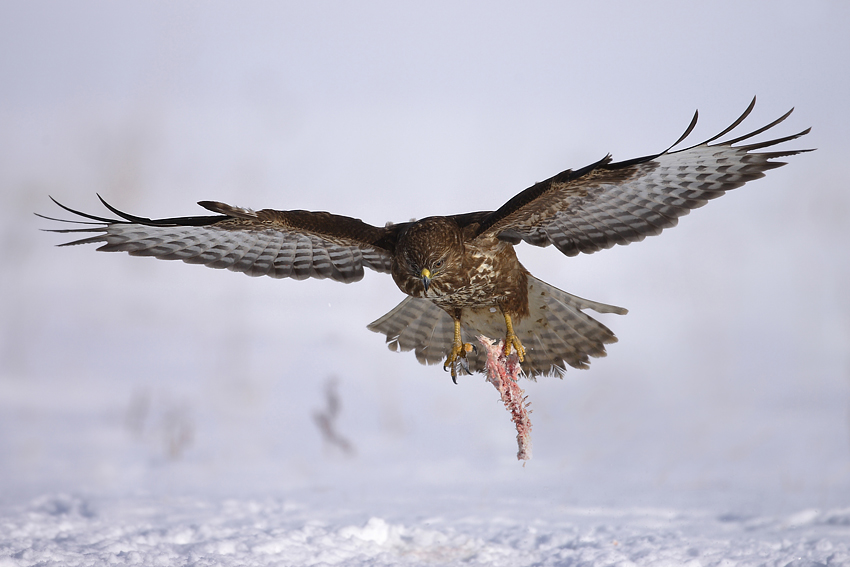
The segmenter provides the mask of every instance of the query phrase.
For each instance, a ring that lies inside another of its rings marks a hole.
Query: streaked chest
[[[524,270],[516,257],[512,245],[494,240],[481,243],[467,244],[464,256],[462,269],[454,280],[447,281],[436,290],[432,300],[439,305],[457,307],[490,306],[513,302],[525,286]]]

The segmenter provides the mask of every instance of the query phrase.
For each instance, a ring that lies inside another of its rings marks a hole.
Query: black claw
[[[454,361],[453,363],[449,364],[450,363],[444,364],[443,368],[444,372],[449,372],[447,371],[451,370],[451,374],[452,380],[454,384],[457,384],[456,368]]]

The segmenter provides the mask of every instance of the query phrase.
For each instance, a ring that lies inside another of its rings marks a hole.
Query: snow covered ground
[[[12,519],[1,519],[5,535],[3,549],[10,557],[1,565],[95,565],[99,564],[158,565],[483,565],[506,566],[537,565],[850,565],[850,510],[804,510],[792,515],[747,517],[647,508],[550,508],[545,502],[524,500],[469,508],[469,498],[420,509],[421,500],[380,503],[384,513],[373,516],[337,505],[313,494],[284,499],[210,501],[187,497],[170,499],[151,498],[91,499],[61,495],[43,497],[18,510]],[[434,507],[456,512],[435,513]],[[465,515],[456,513],[457,508],[467,508]]]
[[[5,3],[0,8],[0,383],[0,565],[320,565],[324,564],[653,565],[850,565],[850,196],[843,167],[850,148],[850,100],[848,7],[828,2],[688,5],[680,3],[500,6],[435,4],[427,9],[377,2],[366,5],[135,3]],[[683,219],[679,227],[644,242],[576,259],[522,245],[519,258],[535,275],[572,293],[629,308],[629,315],[602,317],[621,340],[588,370],[522,385],[532,403],[534,459],[518,464],[514,428],[494,389],[481,376],[463,377],[455,387],[439,367],[421,367],[410,354],[393,353],[365,326],[402,300],[391,279],[372,273],[356,285],[259,279],[187,265],[52,246],[65,240],[30,213],[58,214],[46,195],[97,213],[96,191],[118,206],[146,217],[196,214],[195,200],[215,199],[243,206],[334,210],[372,223],[495,207],[535,180],[612,154],[620,160],[663,149],[679,136],[697,106],[702,117],[694,138],[711,137],[739,115],[754,93],[760,100],[747,126],[759,127],[796,105],[783,134],[814,126],[800,145],[819,149]]]

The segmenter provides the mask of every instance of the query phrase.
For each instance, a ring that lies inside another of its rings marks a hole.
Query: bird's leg
[[[469,373],[466,355],[474,348],[472,344],[462,342],[461,333],[460,310],[458,310],[453,318],[454,326],[454,333],[451,351],[450,351],[444,364],[444,370],[450,369],[453,382],[457,385],[457,364],[460,363],[463,370]]]
[[[524,359],[526,352],[523,346],[514,331],[511,317],[508,313],[503,312],[507,330],[504,349],[506,357],[510,355],[512,345],[516,350],[520,362],[524,361]]]

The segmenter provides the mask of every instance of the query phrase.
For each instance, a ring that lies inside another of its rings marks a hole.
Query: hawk
[[[61,246],[105,242],[98,250],[175,260],[273,278],[328,278],[348,284],[362,279],[365,268],[389,274],[407,298],[367,328],[384,335],[391,350],[414,351],[419,363],[442,363],[455,382],[459,371],[482,371],[486,356],[470,346],[474,336],[505,337],[505,355],[515,352],[527,377],[564,373],[567,367],[588,368],[589,358],[606,356],[605,345],[617,341],[612,331],[584,311],[625,314],[627,310],[574,296],[534,277],[517,259],[514,247],[522,241],[540,247],[554,245],[562,254],[573,256],[638,241],[676,225],[679,217],[785,163],[773,160],[811,150],[756,151],[804,136],[809,130],[757,143],[739,144],[780,124],[793,109],[768,125],[725,142],[715,142],[736,128],[752,111],[756,99],[730,127],[703,143],[673,151],[695,128],[698,112],[677,142],[661,153],[615,163],[610,155],[581,169],[563,171],[522,191],[496,210],[435,217],[378,227],[354,218],[323,212],[263,209],[256,211],[212,201],[198,202],[213,215],[155,219],[126,214],[101,199],[102,204],[118,218],[95,216],[53,202],[79,218],[69,221],[86,227],[52,230],[61,233],[96,233]]]

